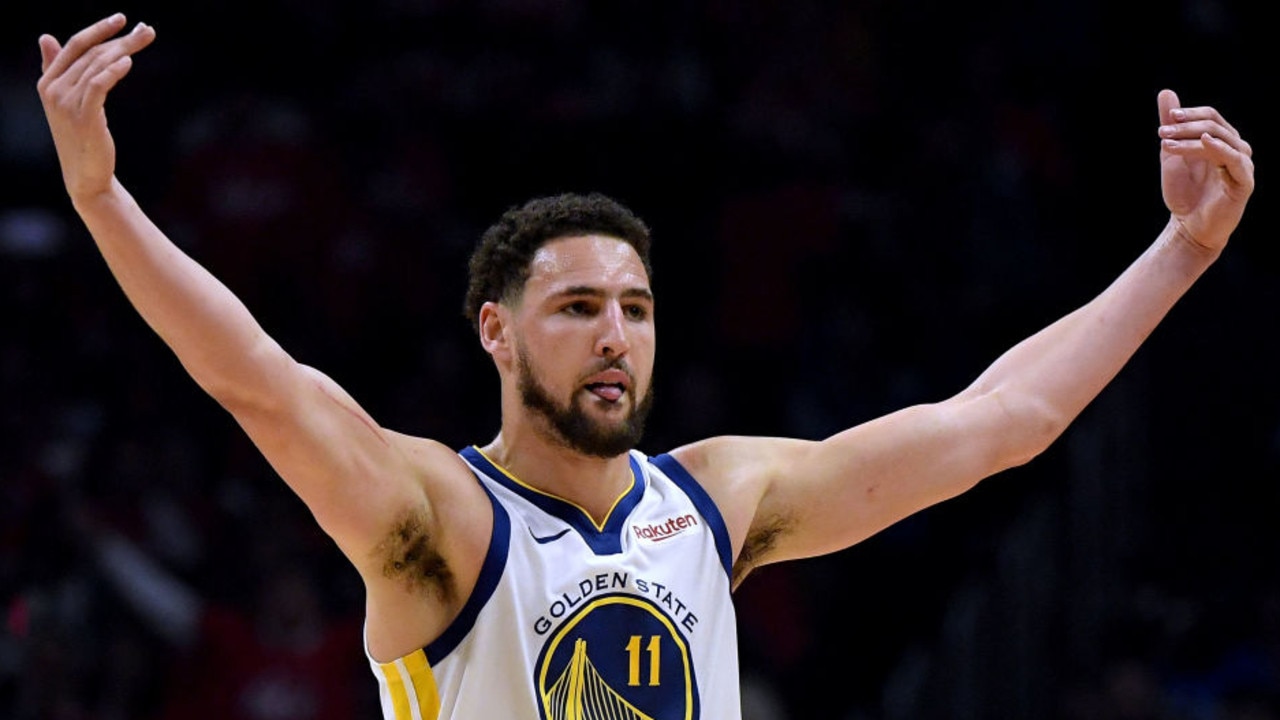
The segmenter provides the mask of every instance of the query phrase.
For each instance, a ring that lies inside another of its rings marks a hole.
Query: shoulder
[[[460,468],[465,468],[465,464],[462,460],[458,451],[436,440],[388,430],[387,435],[390,441],[416,465],[424,466],[456,464]]]
[[[726,435],[702,440],[673,449],[668,453],[700,482],[709,487],[724,488],[730,491],[744,490],[757,485],[769,483],[786,472],[787,465],[814,444],[809,441],[787,438]]]
[[[457,450],[435,440],[393,432],[388,434],[391,442],[397,444],[402,455],[406,458],[428,508],[428,524],[440,526],[446,536],[474,536],[468,545],[478,548],[487,543],[487,529],[491,515],[491,505],[487,493],[467,462]]]
[[[387,437],[406,460],[412,472],[429,496],[451,488],[464,491],[472,489],[480,493],[480,488],[469,466],[458,450],[435,440],[388,430]]]
[[[408,460],[409,470],[420,492],[420,502],[400,508],[389,520],[361,566],[367,594],[366,633],[369,651],[379,658],[398,658],[437,639],[463,607],[476,584],[491,542],[495,514],[488,494],[459,453],[438,441],[392,432],[387,437]]]
[[[795,460],[812,446],[812,442],[786,438],[727,435],[710,438],[672,449],[668,454],[701,485],[720,511],[727,527],[736,557],[746,540],[764,498],[774,484],[785,478]]]

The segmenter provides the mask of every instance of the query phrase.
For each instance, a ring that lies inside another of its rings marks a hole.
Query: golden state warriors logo
[[[699,717],[698,698],[694,669],[688,646],[675,624],[655,605],[644,597],[616,594],[593,598],[551,633],[537,663],[535,681],[541,700],[541,720],[695,720]]]

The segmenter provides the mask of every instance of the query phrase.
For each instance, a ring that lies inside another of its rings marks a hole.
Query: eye
[[[645,320],[648,316],[648,307],[638,304],[624,306],[624,312],[626,313],[627,317],[633,320]]]
[[[592,307],[586,300],[577,300],[566,305],[561,311],[571,315],[588,315],[592,313]]]

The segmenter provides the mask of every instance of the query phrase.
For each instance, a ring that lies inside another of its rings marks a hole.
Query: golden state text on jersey
[[[671,456],[631,452],[632,483],[600,523],[573,503],[527,485],[472,446],[459,451],[492,501],[495,528],[476,586],[459,615],[440,637],[423,649],[388,664],[369,659],[380,684],[385,720],[454,720],[484,718],[516,720],[741,720],[736,625],[730,594],[731,551],[722,516],[703,489]]]
[[[587,601],[549,636],[535,667],[542,720],[612,720],[616,719],[691,720],[699,717],[696,678],[689,646],[675,623],[650,599],[624,594],[609,594]]]

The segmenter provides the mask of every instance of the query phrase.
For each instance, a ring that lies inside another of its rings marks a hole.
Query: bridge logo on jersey
[[[598,597],[588,602],[549,635],[537,663],[534,680],[540,696],[540,716],[542,720],[696,720],[699,716],[698,693],[690,649],[674,622],[650,600],[634,595],[615,594]]]

